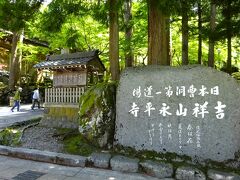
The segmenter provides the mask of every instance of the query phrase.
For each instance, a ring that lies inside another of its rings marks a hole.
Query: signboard
[[[79,85],[83,86],[86,85],[86,81],[87,77],[86,79],[87,75],[86,72],[67,72],[63,73],[58,73],[54,74],[53,82],[53,86],[56,87],[63,86],[61,87],[70,86],[81,86]]]

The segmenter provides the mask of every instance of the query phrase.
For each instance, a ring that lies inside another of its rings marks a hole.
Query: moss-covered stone
[[[112,82],[111,83],[103,82],[104,83],[99,83],[92,87],[81,96],[80,100],[79,123],[79,130],[82,135],[95,145],[102,147],[111,147],[113,142],[114,135],[115,119],[115,109],[116,83]]]
[[[78,109],[76,108],[68,107],[64,107],[64,106],[62,107],[51,107],[50,106],[48,115],[50,116],[57,117],[67,116],[67,117],[72,119],[72,118],[76,117],[78,113]]]
[[[73,154],[77,155],[88,156],[94,152],[96,152],[100,150],[96,147],[90,144],[81,134],[77,133],[72,133],[71,135],[67,135],[64,139],[63,141],[64,145],[64,150],[66,153]]]
[[[41,122],[44,125],[50,127],[54,127],[71,128],[76,129],[78,126],[78,113],[79,109],[78,106],[74,107],[70,106],[49,106],[51,107],[47,107],[45,113],[44,117]]]
[[[220,171],[229,172],[233,172],[239,174],[240,174],[239,165],[239,159],[237,162],[235,161],[231,163],[236,163],[236,167],[228,165],[229,161],[222,162],[218,162],[209,160],[203,161],[197,161],[196,159],[189,156],[183,155],[179,155],[175,153],[168,152],[164,153],[160,153],[153,151],[146,150],[138,151],[133,148],[129,147],[125,147],[120,145],[116,145],[112,151],[113,154],[121,154],[125,156],[137,158],[141,160],[142,161],[148,160],[152,160],[158,162],[171,163],[174,167],[176,169],[183,166],[188,166],[199,169],[200,170],[206,174],[209,169],[214,169]]]

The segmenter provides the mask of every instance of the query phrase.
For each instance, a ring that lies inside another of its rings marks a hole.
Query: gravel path
[[[52,128],[42,127],[38,125],[39,126],[34,126],[25,130],[21,140],[21,147],[33,149],[43,150],[55,152],[63,152],[63,145],[60,139],[60,138],[52,136],[56,133],[56,129]]]

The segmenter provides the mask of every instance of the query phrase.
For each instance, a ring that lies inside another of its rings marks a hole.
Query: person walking
[[[40,99],[39,88],[36,88],[33,92],[32,100],[32,104],[31,109],[34,110],[36,102],[38,105],[38,109],[40,109]]]
[[[22,92],[22,88],[20,86],[15,93],[14,98],[13,96],[14,103],[13,108],[12,106],[11,110],[13,113],[16,106],[17,107],[17,111],[21,110],[20,109],[20,92]]]

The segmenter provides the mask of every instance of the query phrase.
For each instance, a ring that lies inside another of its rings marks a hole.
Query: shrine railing
[[[78,104],[80,96],[85,92],[85,87],[70,87],[62,88],[58,87],[60,88],[49,88],[45,89],[45,104],[65,104]]]

